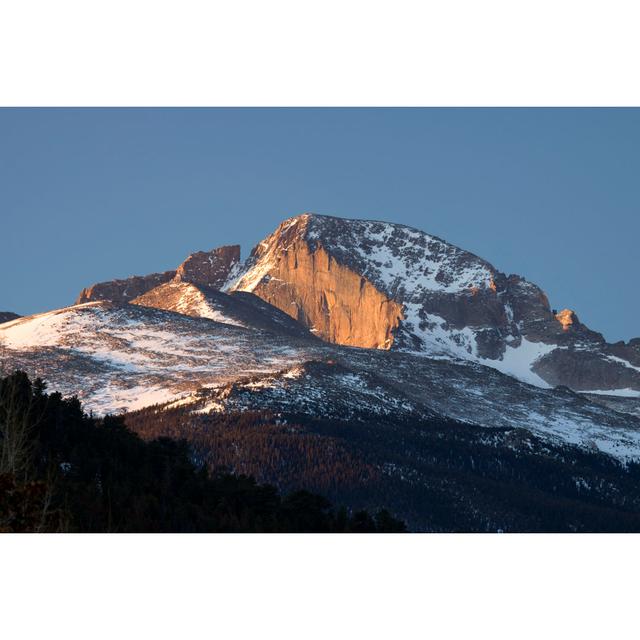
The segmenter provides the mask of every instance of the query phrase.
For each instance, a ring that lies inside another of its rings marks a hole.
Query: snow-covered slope
[[[210,381],[227,381],[237,376],[271,371],[300,360],[305,352],[304,345],[297,346],[294,339],[284,340],[273,334],[171,312],[131,305],[118,306],[108,302],[93,302],[16,320],[2,325],[0,336],[7,348],[8,366],[23,369],[48,381],[53,389],[66,394],[79,394],[87,408],[99,412],[116,412],[168,401],[189,393]]]
[[[227,313],[223,305],[218,302],[213,295],[208,295],[201,287],[185,282],[169,282],[154,289],[132,300],[132,304],[163,309],[194,317],[199,317],[211,319],[221,323],[239,326],[244,326],[239,320]]]
[[[324,360],[308,361],[282,371],[245,378],[201,392],[182,402],[194,404],[194,411],[201,412],[258,409],[263,408],[273,411],[293,413],[319,417],[326,417],[343,420],[376,416],[400,420],[410,418],[427,418],[437,415],[425,405],[404,395],[399,389],[389,385],[385,378],[365,369],[354,370],[330,358]]]
[[[640,419],[598,405],[568,390],[541,389],[518,381],[491,368],[463,360],[434,359],[401,352],[343,347],[310,338],[297,338],[141,306],[99,302],[75,306],[8,322],[0,326],[0,336],[7,348],[5,369],[15,367],[44,378],[52,390],[79,395],[87,409],[103,413],[130,410],[153,404],[180,401],[198,411],[253,408],[351,419],[360,415],[419,420],[434,414],[481,426],[519,426],[554,442],[567,442],[603,450],[622,459],[640,458]]]
[[[540,389],[516,380],[484,366],[460,361],[456,363],[405,354],[388,354],[378,351],[337,348],[328,360],[304,362],[274,373],[240,377],[232,383],[212,386],[184,398],[182,402],[200,412],[254,409],[264,409],[294,414],[301,413],[317,417],[350,418],[362,414],[364,421],[372,416],[403,420],[411,417],[418,420],[435,415],[485,427],[519,427],[552,442],[578,445],[588,449],[600,450],[620,459],[640,459],[640,418],[609,410],[567,389]]]

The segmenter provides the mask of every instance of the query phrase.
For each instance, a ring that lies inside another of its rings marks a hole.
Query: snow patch
[[[640,398],[640,391],[635,389],[627,388],[622,389],[596,390],[578,390],[577,393],[584,394],[605,395],[623,397]]]
[[[508,345],[501,359],[497,360],[478,357],[477,339],[474,330],[468,327],[459,330],[451,328],[445,319],[437,315],[424,313],[420,304],[414,303],[405,303],[405,325],[409,331],[420,339],[423,346],[422,350],[411,353],[431,357],[469,360],[495,369],[529,384],[542,388],[550,388],[550,385],[532,370],[534,363],[558,347],[540,342],[532,342],[523,337],[517,347]]]

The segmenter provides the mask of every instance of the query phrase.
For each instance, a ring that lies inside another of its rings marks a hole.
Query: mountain
[[[284,221],[273,234],[257,245],[243,265],[237,245],[192,254],[174,272],[146,276],[139,288],[152,288],[134,297],[134,288],[94,286],[92,295],[110,295],[114,299],[83,304],[5,323],[0,330],[11,364],[43,376],[64,393],[79,393],[88,408],[100,412],[130,410],[178,399],[195,410],[265,409],[328,417],[393,414],[404,418],[436,416],[481,426],[506,426],[526,429],[545,439],[601,449],[623,459],[640,457],[637,436],[640,407],[640,340],[612,345],[583,325],[572,311],[553,312],[542,290],[517,275],[506,276],[482,259],[434,237],[402,225],[306,214]]]
[[[240,246],[234,245],[192,254],[174,271],[96,284],[82,291],[76,303],[99,300],[143,304],[212,318],[224,306],[232,323],[268,329],[262,309],[256,309],[254,320],[250,309],[210,290],[220,290],[229,295],[250,294],[268,304],[271,316],[278,309],[298,323],[288,323],[290,333],[300,336],[301,326],[325,341],[343,345],[405,352],[439,358],[468,360],[489,366],[526,382],[544,388],[562,385],[589,395],[594,400],[624,411],[639,412],[640,408],[640,338],[609,344],[601,334],[586,327],[573,310],[552,310],[544,291],[519,275],[505,275],[487,261],[424,232],[398,224],[305,214],[285,220],[271,235],[255,247],[245,264],[240,263]],[[179,282],[205,288],[198,292],[190,287],[178,288]],[[207,298],[201,314],[195,301]]]
[[[542,289],[519,276],[501,273],[487,261],[424,232],[397,224],[305,214],[284,221],[275,232],[255,247],[243,268],[227,286],[228,290],[251,292],[298,320],[323,339],[338,344],[422,354],[432,357],[463,359],[485,364],[539,387],[563,385],[585,393],[640,397],[640,339],[612,344],[580,322],[575,312],[567,309],[555,313]]]
[[[156,287],[171,281],[176,282],[190,282],[213,288],[219,289],[225,282],[234,266],[240,261],[240,249],[239,245],[219,247],[208,252],[197,252],[188,256],[175,271],[168,271],[161,273],[154,273],[144,276],[135,276],[125,279],[108,281],[95,284],[83,289],[76,300],[75,304],[104,300],[118,303],[129,302]]]
[[[16,319],[20,317],[19,315],[12,312],[4,311],[0,311],[0,324]]]

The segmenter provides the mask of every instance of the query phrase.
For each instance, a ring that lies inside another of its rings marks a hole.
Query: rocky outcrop
[[[323,339],[343,345],[415,352],[437,357],[462,358],[479,362],[539,386],[567,385],[573,389],[595,391],[640,390],[640,341],[609,345],[601,335],[582,324],[573,310],[554,311],[542,289],[519,276],[503,274],[486,261],[435,237],[403,225],[305,214],[284,221],[274,233],[256,246],[237,278],[229,285],[229,290],[251,292],[290,315]]]
[[[120,279],[98,283],[86,288],[82,290],[75,302],[77,304],[104,300],[119,303],[126,303],[163,283],[167,282],[174,278],[176,273],[175,271],[168,271],[163,273],[155,273],[144,276],[135,276],[125,279]]]
[[[161,273],[155,273],[144,276],[135,276],[125,279],[108,281],[95,284],[82,290],[75,303],[80,304],[94,301],[103,300],[119,303],[127,303],[160,285],[173,280],[180,282],[189,282],[213,288],[218,289],[224,284],[234,266],[240,261],[240,249],[239,245],[219,247],[208,252],[197,252],[188,256],[186,260],[174,271],[168,271]]]
[[[564,331],[569,330],[574,324],[578,324],[578,320],[577,317],[573,311],[569,309],[566,309],[554,314],[556,319],[559,321],[562,326]]]
[[[4,311],[0,311],[0,324],[14,320],[20,317],[19,315],[12,312]]]
[[[235,245],[218,247],[209,252],[197,252],[189,256],[178,268],[175,276],[175,280],[201,285],[215,289],[220,289],[226,281],[232,269],[240,260],[240,245]]]
[[[494,282],[495,270],[485,261],[431,236],[402,226],[369,221],[349,220],[306,214],[283,222],[273,234],[254,249],[243,272],[231,286],[232,290],[251,291],[297,319],[323,338],[332,342],[363,347],[420,351],[425,347],[423,336],[435,335],[438,323],[446,320],[449,330],[459,331],[471,326],[478,328],[480,351],[498,358],[503,347],[497,337],[507,332],[511,321],[497,295],[498,286],[504,287],[507,282]]]

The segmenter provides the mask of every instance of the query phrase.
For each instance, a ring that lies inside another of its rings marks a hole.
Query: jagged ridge
[[[240,249],[239,245],[219,247],[208,252],[197,252],[188,256],[179,266],[176,270],[150,274],[145,276],[135,276],[125,279],[108,281],[95,284],[83,289],[76,300],[75,304],[81,304],[101,300],[119,303],[129,302],[143,295],[156,287],[171,281],[178,282],[189,282],[216,289],[220,289],[240,259]]]

